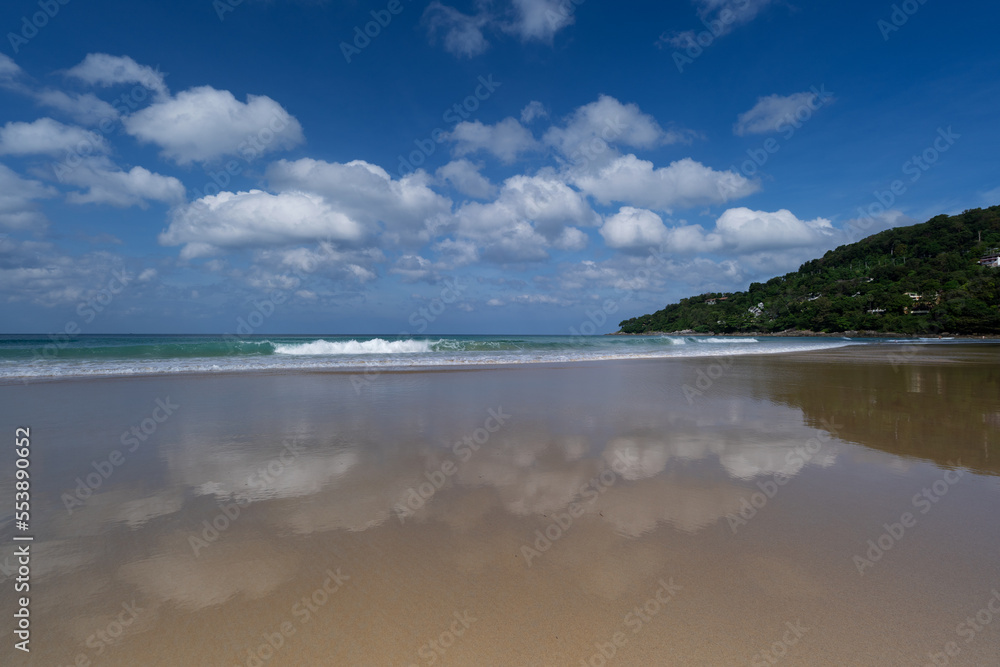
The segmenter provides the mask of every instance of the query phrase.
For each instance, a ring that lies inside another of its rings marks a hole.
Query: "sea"
[[[461,367],[677,357],[701,357],[758,354],[779,354],[835,348],[849,345],[946,342],[933,339],[888,341],[884,339],[833,337],[754,337],[656,335],[629,336],[476,335],[400,336],[386,335],[106,335],[81,335],[71,339],[47,334],[0,334],[0,382],[86,377],[282,371],[312,371],[360,369],[409,370],[437,367]]]

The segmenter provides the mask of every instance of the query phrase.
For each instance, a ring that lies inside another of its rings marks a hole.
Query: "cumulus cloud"
[[[519,36],[524,42],[533,40],[551,44],[553,38],[556,33],[575,22],[574,16],[575,4],[563,0],[513,0],[514,20],[505,24],[504,29]]]
[[[762,11],[775,0],[693,0],[697,10],[698,16],[716,38],[729,34],[735,27],[751,22]],[[674,33],[669,36],[661,34],[661,42],[669,43],[676,49],[686,48],[697,42],[697,36],[701,29]]]
[[[780,131],[783,125],[787,125],[795,121],[796,113],[804,109],[809,110],[810,115],[817,107],[817,93],[808,91],[785,96],[781,96],[776,94],[758,98],[757,103],[749,110],[739,115],[738,120],[734,127],[734,133],[739,136],[750,134],[762,134]]]
[[[548,117],[548,113],[543,104],[539,101],[533,100],[526,105],[522,110],[520,114],[520,119],[522,123],[526,124],[530,123],[536,119]]]
[[[156,144],[162,148],[162,155],[181,164],[211,161],[228,155],[239,155],[248,159],[264,153],[291,148],[304,141],[301,125],[279,104],[268,96],[248,95],[245,103],[237,100],[231,92],[203,86],[180,92],[175,96],[155,103],[136,112],[124,120],[126,131],[141,141]]]
[[[21,68],[17,65],[15,61],[5,54],[0,53],[0,84],[11,82],[22,74]]]
[[[81,204],[87,203],[106,204],[119,207],[137,206],[145,208],[148,200],[158,201],[170,204],[180,203],[185,198],[185,188],[177,178],[154,173],[141,166],[134,166],[128,171],[123,171],[104,156],[85,160],[74,168],[60,173],[60,180],[65,183],[87,188],[84,192],[72,192],[67,195],[67,202]]]
[[[620,202],[639,207],[668,211],[679,208],[722,203],[733,199],[751,194],[759,189],[759,184],[731,171],[717,171],[689,158],[676,161],[664,168],[655,168],[653,163],[630,154],[615,159],[594,173],[580,173],[573,178],[574,184],[585,192],[593,196],[601,203]]]
[[[858,209],[863,215],[857,218],[852,218],[843,224],[843,229],[846,236],[846,242],[853,242],[888,229],[901,226],[908,226],[916,224],[921,221],[909,216],[896,209],[892,209],[872,215],[862,209]]]
[[[785,208],[774,212],[756,211],[742,207],[727,210],[716,220],[713,230],[707,231],[699,225],[683,225],[667,228],[662,235],[663,247],[672,252],[689,254],[725,252],[739,257],[741,262],[752,261],[755,253],[767,253],[773,260],[776,252],[792,249],[807,249],[809,253],[821,252],[831,246],[843,241],[843,232],[833,227],[828,219],[801,220]]]
[[[660,245],[666,240],[668,233],[661,217],[652,211],[627,206],[621,208],[618,213],[607,218],[599,231],[608,246],[615,248],[629,248]]]
[[[137,83],[153,91],[159,96],[165,96],[168,92],[163,76],[159,71],[147,66],[140,65],[133,59],[127,56],[114,56],[102,53],[92,53],[87,55],[83,61],[66,72],[67,76],[71,77],[92,85],[107,87],[120,84]]]
[[[395,242],[424,242],[430,240],[432,233],[446,223],[451,211],[451,201],[430,189],[431,177],[420,171],[395,180],[381,167],[358,159],[347,163],[333,163],[306,158],[296,161],[280,160],[270,165],[266,172],[269,184],[279,191],[300,191],[320,194],[331,205],[351,218],[371,228],[381,227],[383,239]]]
[[[602,142],[642,149],[650,149],[661,145],[681,142],[689,139],[689,133],[674,131],[665,131],[651,115],[642,112],[636,104],[624,104],[615,98],[607,95],[600,95],[597,100],[577,108],[561,126],[553,126],[544,134],[543,141],[557,150],[564,156],[571,157],[590,147],[589,153],[595,152],[593,146]]]
[[[576,227],[598,225],[601,219],[590,207],[582,195],[550,173],[543,173],[531,177],[520,175],[509,178],[504,183],[496,200],[485,204],[475,202],[467,203],[456,212],[458,238],[474,241],[480,254],[488,259],[499,262],[541,260],[548,256],[546,247],[554,247],[569,250],[578,250],[585,246],[588,237]]]
[[[481,166],[464,159],[460,159],[448,163],[436,171],[437,178],[448,183],[458,191],[468,196],[479,199],[487,199],[495,193],[496,187],[486,178],[479,173]]]
[[[433,44],[438,35],[443,35],[442,39],[445,50],[457,56],[469,58],[482,54],[490,47],[483,33],[483,29],[490,19],[488,14],[482,11],[474,15],[467,15],[436,0],[428,5],[422,17],[422,23],[426,28],[430,39]]]
[[[104,138],[93,132],[77,127],[69,126],[49,118],[41,118],[31,122],[9,122],[0,129],[0,154],[19,155],[41,154],[56,155],[77,150],[81,145],[94,152],[106,152],[108,147]]]
[[[538,145],[530,131],[523,127],[518,120],[509,117],[494,125],[485,125],[479,121],[462,121],[447,135],[447,139],[455,143],[452,153],[459,157],[480,151],[485,151],[494,155],[507,165],[513,163],[521,153],[534,149]]]
[[[34,93],[35,100],[40,104],[57,110],[71,117],[79,123],[92,126],[97,125],[106,119],[112,121],[117,120],[121,114],[114,106],[90,93],[75,93],[69,94],[62,91],[51,89],[46,89]]]
[[[464,205],[457,213],[459,235],[482,242],[500,252],[495,255],[507,259],[540,259],[546,256],[544,248],[549,245],[570,249],[580,249],[586,242],[586,237],[576,226],[594,226],[600,223],[600,219],[580,193],[574,190],[553,175],[544,173],[533,176],[513,176],[505,181],[496,200],[487,204],[471,203]]]
[[[766,248],[785,248],[821,245],[836,233],[829,220],[822,218],[806,221],[799,219],[785,208],[775,212],[755,211],[743,207],[726,210],[716,222],[716,231],[722,238],[727,246],[741,253],[757,251]]]
[[[24,179],[5,165],[0,164],[0,227],[10,230],[36,230],[44,227],[47,223],[45,216],[39,211],[35,201],[39,199],[50,198],[57,194],[55,190],[37,181]]]
[[[441,37],[445,50],[458,57],[471,58],[483,54],[491,46],[484,33],[491,30],[513,35],[525,42],[535,41],[551,45],[555,34],[574,23],[575,4],[561,0],[513,0],[498,5],[488,0],[477,0],[474,14],[466,14],[435,0],[424,11],[422,22],[427,31],[429,40],[434,43]]]
[[[70,256],[62,254],[49,243],[0,237],[0,290],[8,301],[35,304],[45,307],[74,305],[91,297],[109,284],[111,270],[122,270],[124,263],[121,257],[108,252],[102,251]],[[2,185],[2,170],[0,170],[0,185]],[[4,203],[0,198],[0,211]],[[4,216],[0,213],[0,225]]]
[[[319,195],[297,192],[271,194],[257,189],[246,192],[226,192],[204,197],[174,211],[168,229],[158,237],[162,245],[185,245],[180,256],[187,258],[211,255],[223,248],[239,248],[294,244],[298,242],[325,239],[356,241],[364,235],[363,227],[343,213],[334,209]]]

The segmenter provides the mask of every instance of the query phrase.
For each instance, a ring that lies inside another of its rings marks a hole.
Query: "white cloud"
[[[485,52],[490,45],[484,34],[485,30],[490,29],[514,35],[525,42],[536,41],[551,45],[554,35],[574,22],[575,4],[566,0],[504,0],[499,6],[490,0],[476,0],[474,14],[465,14],[452,7],[443,4],[438,0],[433,0],[424,12],[422,22],[428,33],[429,40],[434,43],[441,34],[445,50],[459,57],[472,58]]]
[[[543,142],[554,147],[562,154],[571,157],[588,146],[593,153],[595,143],[603,142],[643,149],[654,148],[661,145],[686,141],[687,134],[678,131],[665,132],[653,117],[644,113],[634,104],[623,104],[615,98],[607,95],[601,95],[598,100],[579,107],[569,116],[562,127],[553,126],[544,135]]]
[[[459,238],[476,243],[477,255],[499,262],[541,260],[548,256],[546,249],[552,247],[569,250],[578,250],[586,245],[587,237],[577,226],[596,226],[601,219],[590,207],[583,196],[552,175],[543,173],[535,176],[515,176],[505,180],[497,200],[484,204],[476,202],[467,203],[457,211],[458,228],[456,232]]]
[[[108,147],[104,138],[93,132],[77,127],[69,126],[49,118],[40,118],[30,123],[24,122],[9,122],[0,129],[0,154],[24,155],[39,154],[56,155],[72,151],[107,152]]]
[[[707,232],[699,225],[688,225],[670,228],[665,242],[668,249],[675,252],[686,253],[726,252],[737,255],[746,255],[763,252],[775,252],[795,248],[808,248],[812,252],[827,248],[843,240],[843,233],[833,227],[828,219],[801,220],[785,208],[775,212],[755,211],[744,207],[727,209],[717,220],[713,231]]]
[[[781,96],[776,94],[758,98],[757,103],[749,110],[739,115],[738,121],[734,126],[734,133],[739,136],[750,134],[762,134],[780,131],[783,126],[795,121],[796,113],[806,108],[810,114],[818,108],[816,93],[807,91],[786,96]]]
[[[11,230],[19,230],[40,229],[47,224],[46,218],[38,209],[34,200],[52,197],[57,194],[53,188],[45,186],[37,181],[24,179],[6,166],[0,163],[0,227]]]
[[[676,161],[663,168],[655,168],[652,162],[641,160],[631,154],[617,158],[594,173],[583,173],[576,176],[573,181],[576,186],[602,203],[619,202],[638,207],[667,211],[701,205],[717,204],[753,193],[759,189],[759,185],[732,171],[717,171],[689,158]]]
[[[60,174],[60,180],[65,183],[87,188],[85,192],[70,192],[66,198],[68,202],[78,204],[107,204],[119,207],[137,206],[145,208],[148,200],[160,201],[170,204],[180,203],[185,198],[185,188],[178,179],[154,173],[141,166],[135,166],[127,172],[120,169],[105,157],[85,159],[80,165]]]
[[[559,31],[575,22],[573,15],[576,7],[573,3],[565,0],[513,0],[513,7],[516,18],[513,22],[505,25],[504,29],[517,35],[524,41],[534,40],[551,44],[554,35]]]
[[[153,91],[160,96],[166,96],[168,92],[162,74],[151,67],[139,65],[136,61],[127,56],[114,56],[102,53],[91,53],[79,64],[67,71],[66,75],[87,83],[106,87],[120,84],[137,83]]]
[[[243,278],[244,282],[257,289],[292,289],[302,285],[300,275],[323,276],[334,279],[347,279],[361,283],[369,282],[378,276],[373,269],[374,264],[386,261],[384,256],[379,249],[351,248],[340,250],[331,242],[325,240],[312,243],[309,247],[299,247],[261,250],[255,252],[253,272]],[[298,275],[288,275],[293,271]]]
[[[437,170],[435,175],[441,180],[446,181],[460,192],[468,196],[479,199],[484,199],[492,197],[497,188],[486,178],[479,173],[481,167],[465,159],[461,159],[450,162]]]
[[[304,191],[322,195],[328,204],[351,218],[372,229],[384,224],[382,235],[389,240],[407,242],[430,240],[433,231],[446,223],[451,211],[451,201],[433,191],[429,186],[430,178],[425,172],[419,171],[399,179],[393,179],[382,167],[360,160],[343,163],[333,163],[305,158],[295,161],[280,160],[270,165],[266,172],[269,185],[280,191]]]
[[[45,307],[75,305],[94,295],[109,284],[111,270],[123,267],[122,258],[107,252],[86,253],[71,256],[59,254],[49,243],[18,240],[0,237],[0,291],[8,301],[41,305]],[[3,169],[0,169],[0,192],[4,191]],[[0,225],[2,220],[3,201],[0,197]]]
[[[784,208],[776,212],[754,211],[744,207],[726,210],[716,222],[716,230],[723,238],[726,245],[741,253],[760,250],[821,245],[834,235],[835,231],[829,220],[822,218],[806,221],[801,220]]]
[[[429,4],[422,17],[422,22],[427,29],[432,44],[439,33],[443,33],[443,43],[445,50],[457,56],[469,58],[482,54],[490,47],[482,31],[483,27],[489,22],[489,15],[482,11],[473,16],[464,14],[435,0]]]
[[[479,252],[475,243],[468,239],[455,239],[447,238],[433,244],[433,249],[438,255],[440,263],[448,265],[452,268],[456,268],[470,265],[479,261]]]
[[[652,211],[625,206],[618,213],[607,218],[599,231],[608,246],[615,248],[630,248],[660,245],[667,239],[667,229],[663,222],[661,217]]]
[[[272,194],[258,190],[246,192],[223,192],[217,195],[204,197],[174,211],[168,229],[158,237],[162,245],[185,245],[180,256],[189,258],[214,254],[221,249],[284,245],[323,239],[357,241],[364,235],[364,229],[359,223],[331,207],[321,196],[298,192]]]
[[[526,105],[522,110],[520,114],[520,121],[525,124],[531,123],[535,119],[548,117],[548,113],[543,104],[539,101],[533,100]]]
[[[843,228],[846,238],[846,242],[854,242],[869,236],[891,228],[916,224],[920,221],[907,215],[896,209],[890,209],[876,215],[867,215],[863,217],[851,219],[844,223]],[[988,205],[995,205],[995,202]]]
[[[560,233],[552,242],[553,246],[559,249],[569,251],[576,251],[583,250],[589,242],[589,237],[579,229],[575,227],[564,227]]]
[[[497,156],[502,162],[509,164],[515,161],[519,154],[534,149],[537,143],[531,133],[511,116],[494,125],[485,125],[479,121],[464,121],[456,125],[452,132],[447,135],[448,139],[456,143],[452,153],[457,156],[462,156],[482,150]]]
[[[15,61],[5,54],[0,53],[0,83],[10,82],[21,75],[22,71]]]
[[[762,11],[775,0],[693,0],[697,10],[698,16],[716,38],[723,36],[731,32],[737,26],[751,22]],[[697,43],[697,35],[703,29],[679,32],[674,34],[667,40],[674,48],[682,49]]]
[[[90,93],[81,94],[77,93],[68,94],[59,90],[48,89],[33,94],[39,104],[56,109],[70,116],[76,121],[86,125],[97,125],[106,119],[113,121],[119,119],[120,113],[114,106]]]
[[[203,86],[180,92],[174,97],[153,104],[124,119],[126,131],[141,141],[160,145],[164,156],[182,164],[188,164],[194,161],[204,162],[231,155],[239,155],[248,159],[263,153],[290,148],[302,143],[304,139],[301,126],[280,104],[266,96],[247,95],[247,103],[240,102],[228,91]]]
[[[395,264],[388,272],[399,275],[403,277],[404,282],[411,283],[423,280],[432,280],[437,276],[432,262],[422,256],[407,254],[399,258]]]

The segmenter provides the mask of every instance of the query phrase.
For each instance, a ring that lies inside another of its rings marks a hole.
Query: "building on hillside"
[[[1000,268],[1000,253],[995,252],[984,256],[979,260],[979,265],[995,268]]]

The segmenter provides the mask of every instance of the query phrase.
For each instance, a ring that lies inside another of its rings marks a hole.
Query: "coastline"
[[[1000,340],[1000,334],[962,334],[945,332],[932,336],[922,336],[910,334],[887,332],[863,331],[820,332],[790,329],[779,332],[764,332],[720,333],[708,332],[700,333],[693,330],[684,330],[667,332],[663,331],[653,331],[638,333],[629,333],[620,331],[603,334],[607,336],[646,336],[657,335],[680,336],[705,336],[738,338],[743,337],[790,337],[869,338],[904,339],[920,340],[933,339],[992,340]]]

